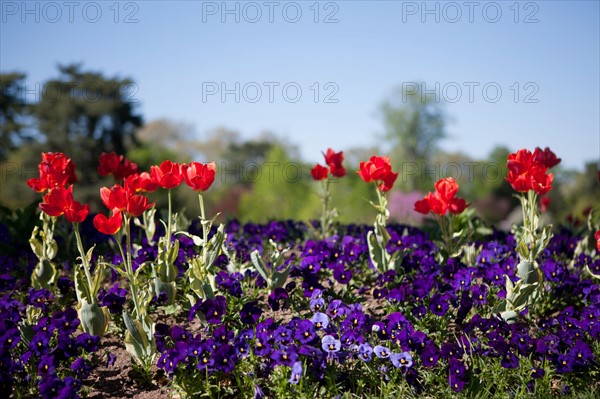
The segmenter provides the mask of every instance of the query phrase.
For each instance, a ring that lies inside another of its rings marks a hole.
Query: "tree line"
[[[39,199],[23,183],[33,176],[42,151],[61,151],[72,157],[77,166],[83,200],[98,203],[98,184],[112,184],[99,178],[96,171],[99,154],[113,151],[126,156],[145,170],[167,158],[178,162],[216,161],[220,169],[209,207],[244,220],[265,221],[272,218],[290,218],[308,220],[318,214],[319,202],[308,171],[311,165],[303,161],[296,146],[272,132],[264,132],[249,140],[242,139],[241,134],[221,127],[202,135],[197,134],[194,127],[168,120],[145,121],[138,109],[137,86],[132,78],[111,76],[84,68],[81,64],[58,65],[58,77],[33,85],[22,72],[0,73],[0,158],[1,176],[0,205],[16,208]],[[390,155],[395,169],[400,172],[399,189],[391,198],[399,208],[411,207],[406,201],[418,194],[430,191],[436,180],[447,175],[464,179],[461,188],[483,218],[492,223],[498,223],[507,218],[517,205],[509,185],[504,181],[506,157],[512,150],[499,145],[484,159],[473,159],[465,154],[443,152],[443,141],[448,138],[447,126],[449,119],[444,104],[414,90],[409,93],[397,88],[379,106],[383,132],[374,139],[372,148],[344,148],[348,170],[355,170],[360,162],[377,153]],[[596,164],[588,164],[584,172],[558,170],[559,189],[553,191],[550,211],[555,218],[566,218],[568,212],[579,214],[599,198]],[[369,189],[352,172],[335,186],[342,222],[359,222],[371,220],[364,201],[369,198]],[[194,210],[194,200],[181,192],[175,199]],[[410,218],[410,212],[400,212],[396,217],[405,222],[420,222]]]

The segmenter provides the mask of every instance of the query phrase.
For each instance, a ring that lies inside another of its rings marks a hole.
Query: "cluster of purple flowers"
[[[83,379],[87,378],[91,370],[91,364],[88,359],[90,354],[98,349],[98,337],[83,333],[76,332],[80,323],[76,311],[69,307],[58,311],[54,305],[55,298],[49,291],[29,289],[25,301],[21,302],[6,295],[0,299],[0,369],[0,385],[5,392],[17,391],[22,395],[37,392],[34,396],[42,398],[77,398]]]
[[[546,290],[549,296],[568,294],[573,305],[562,309],[558,314],[532,323],[525,319],[510,325],[491,313],[492,306],[505,295],[505,276],[516,282],[515,266],[518,262],[513,236],[496,232],[486,241],[474,242],[479,251],[473,265],[466,265],[456,257],[441,265],[436,260],[436,247],[422,231],[404,226],[390,226],[389,252],[403,252],[402,272],[390,271],[379,276],[369,288],[363,265],[368,262],[365,226],[346,226],[345,234],[320,241],[309,240],[304,243],[290,239],[298,234],[294,227],[288,234],[274,222],[266,226],[232,224],[229,228],[228,243],[238,256],[245,257],[254,249],[262,249],[265,240],[257,235],[270,230],[273,236],[296,250],[298,255],[290,258],[292,282],[271,292],[267,299],[269,307],[276,311],[288,304],[298,287],[307,301],[304,317],[297,316],[286,322],[270,318],[260,322],[261,304],[252,302],[253,318],[245,308],[243,325],[231,320],[227,327],[219,326],[219,335],[228,339],[219,343],[234,349],[221,349],[212,329],[200,332],[196,338],[205,345],[201,353],[217,357],[217,350],[233,354],[226,366],[209,362],[209,371],[225,371],[247,358],[249,353],[260,360],[260,371],[266,374],[281,364],[290,368],[290,383],[295,384],[305,375],[318,379],[324,378],[331,362],[350,365],[356,360],[367,362],[386,359],[395,368],[401,370],[407,382],[416,389],[422,389],[419,368],[447,373],[450,389],[462,391],[476,372],[470,359],[474,356],[497,360],[504,369],[518,369],[522,358],[534,366],[530,371],[531,383],[545,375],[544,365],[550,364],[556,374],[584,372],[597,365],[593,349],[600,338],[600,286],[582,273],[584,265],[593,270],[600,268],[600,260],[581,255],[568,267],[578,240],[565,233],[556,235],[539,261],[546,280]],[[184,356],[180,345],[165,349],[160,366],[175,374],[179,363],[199,368],[197,357]],[[219,275],[221,291],[237,297],[232,285],[245,279],[255,279],[257,288],[264,287],[260,277],[249,271],[243,276],[222,271]],[[358,296],[353,303],[344,303],[340,287],[353,287]],[[454,325],[452,333],[436,331],[434,326],[445,326]],[[373,307],[385,312],[374,316]],[[382,363],[379,370],[390,370]],[[365,311],[361,303],[370,303]],[[290,229],[293,225],[280,224]]]
[[[360,304],[346,305],[340,300],[333,300],[325,305],[321,290],[315,288],[311,297],[311,308],[321,304],[323,312],[315,312],[308,318],[294,317],[288,322],[277,322],[272,317],[258,323],[262,313],[256,302],[245,303],[240,311],[239,323],[222,324],[222,318],[226,311],[225,297],[218,297],[213,300],[207,299],[195,305],[191,312],[190,318],[200,312],[208,327],[195,334],[177,325],[169,327],[163,324],[158,324],[155,335],[158,349],[162,354],[158,360],[158,366],[174,377],[178,374],[189,375],[190,369],[212,372],[231,373],[240,362],[252,355],[258,362],[258,374],[266,377],[275,367],[284,366],[291,368],[289,383],[297,384],[305,371],[317,379],[323,379],[331,362],[343,363],[351,359],[369,362],[379,359],[409,374],[413,363],[411,354],[399,345],[393,344],[395,351],[378,344],[384,342],[377,335],[371,334],[373,324],[370,317],[363,312]],[[408,326],[406,319],[398,313],[389,316],[384,329],[392,335]],[[367,337],[375,338],[375,346],[368,342]]]
[[[240,264],[249,264],[251,251],[268,252],[269,238],[288,250],[283,267],[292,268],[286,286],[267,291],[267,283],[256,271],[234,272],[226,268],[233,260],[223,254],[216,260],[217,297],[198,301],[190,310],[189,320],[199,317],[202,327],[193,329],[180,325],[157,324],[155,336],[159,356],[156,364],[175,380],[204,380],[207,375],[229,379],[242,364],[253,372],[258,384],[263,384],[275,370],[284,370],[291,385],[307,379],[322,383],[332,368],[339,374],[377,371],[382,379],[401,378],[417,392],[427,391],[426,372],[446,375],[449,389],[459,392],[467,389],[479,372],[474,358],[484,359],[504,369],[525,372],[529,389],[550,373],[557,378],[583,377],[598,372],[600,332],[600,285],[584,272],[585,267],[600,274],[600,258],[574,254],[579,240],[566,230],[556,234],[538,261],[544,280],[544,295],[534,318],[524,313],[517,323],[508,324],[492,312],[495,304],[505,296],[506,276],[516,283],[515,267],[518,262],[514,236],[496,232],[484,240],[472,243],[477,251],[473,259],[452,258],[440,265],[436,256],[438,249],[423,231],[405,226],[387,226],[391,237],[386,250],[402,254],[401,270],[377,274],[369,261],[366,234],[370,227],[354,225],[340,226],[337,235],[324,240],[303,240],[307,233],[305,225],[289,221],[255,225],[232,221],[226,226],[228,252]],[[98,348],[98,338],[76,332],[79,322],[76,311],[67,306],[60,310],[49,290],[30,291],[18,301],[14,298],[28,286],[14,276],[15,256],[0,257],[0,352],[0,386],[7,389],[26,389],[38,392],[40,397],[75,397],[91,368],[87,355]],[[121,315],[127,300],[127,291],[114,281],[99,292],[99,302],[115,315]],[[181,278],[198,249],[190,238],[178,234],[179,252],[176,262]],[[139,248],[134,258],[134,268],[157,257],[156,241],[150,245],[140,230],[134,229]],[[72,281],[64,276],[58,279],[56,297],[72,295]],[[189,230],[191,234],[201,235],[200,223],[194,222]],[[110,260],[111,249],[104,236],[104,256]],[[31,309],[42,310],[30,325]],[[256,393],[269,387],[256,385]],[[120,262],[120,256],[112,253],[114,262]],[[162,236],[158,225],[156,238]],[[160,294],[154,304],[160,305]]]

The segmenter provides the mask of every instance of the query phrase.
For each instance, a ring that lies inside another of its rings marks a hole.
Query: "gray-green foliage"
[[[200,255],[194,257],[189,260],[189,267],[186,273],[190,287],[197,297],[201,299],[209,298],[214,299],[216,290],[216,286],[215,277],[219,269],[215,266],[215,262],[218,257],[223,251],[223,247],[226,237],[223,224],[221,224],[211,239],[206,242],[207,234],[202,238],[186,233],[182,233],[193,239],[195,245],[201,248]],[[203,221],[203,228],[210,230],[213,220]]]
[[[35,226],[30,237],[29,242],[32,250],[38,260],[31,276],[32,287],[36,289],[44,288],[49,290],[56,281],[58,274],[55,266],[52,261],[57,254],[58,249],[57,244],[53,237],[54,233],[55,219],[41,211],[40,218],[42,221],[42,228]]]
[[[280,250],[275,242],[269,239],[269,245],[266,250],[270,252],[268,255],[269,265],[262,259],[258,250],[254,250],[251,254],[251,262],[257,272],[265,279],[268,287],[271,291],[284,286],[291,269],[291,265],[283,266],[285,262],[285,256],[286,250]]]
[[[543,293],[543,274],[536,260],[547,246],[553,236],[551,225],[541,227],[536,194],[533,190],[529,190],[526,195],[520,195],[520,199],[523,213],[523,225],[518,227],[514,232],[517,245],[516,250],[521,260],[517,266],[516,274],[519,279],[514,285],[508,276],[506,276],[506,299],[498,304],[494,311],[500,314],[503,319],[510,323],[515,322],[518,318],[519,313],[529,307],[534,306]]]

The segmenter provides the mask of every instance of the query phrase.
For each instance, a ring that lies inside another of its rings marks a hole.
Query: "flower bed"
[[[78,397],[167,397],[169,392],[188,397],[486,397],[596,396],[600,391],[600,283],[600,242],[590,213],[588,228],[576,231],[540,225],[535,196],[549,191],[552,179],[547,172],[555,160],[548,152],[516,153],[508,180],[522,196],[525,223],[511,234],[473,227],[477,221],[465,200],[457,197],[458,184],[449,178],[439,181],[434,192],[414,204],[417,211],[434,216],[441,228],[425,231],[412,227],[387,223],[386,195],[397,177],[386,158],[375,157],[361,165],[359,175],[375,185],[377,217],[373,226],[335,224],[336,211],[329,208],[328,178],[345,176],[341,153],[327,151],[325,166],[314,167],[313,178],[322,182],[323,215],[319,224],[288,221],[242,225],[234,220],[218,227],[205,215],[202,196],[214,181],[214,164],[179,165],[167,162],[142,175],[122,157],[105,154],[100,170],[123,182],[100,192],[110,214],[87,218],[88,208],[73,199],[74,170],[65,156],[45,155],[40,177],[29,184],[44,195],[41,220],[28,244],[16,236],[16,224],[0,225],[0,243],[11,250],[1,257],[0,302],[0,385],[15,397],[69,398]],[[199,194],[200,218],[185,227],[174,215],[169,202],[167,221],[159,224],[144,192],[177,187],[183,181]]]

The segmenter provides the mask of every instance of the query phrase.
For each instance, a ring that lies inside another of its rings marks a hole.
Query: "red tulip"
[[[525,149],[521,149],[514,153],[509,154],[507,162],[507,167],[509,171],[516,175],[521,175],[526,173],[530,170],[533,163],[533,154],[529,150]]]
[[[126,177],[138,172],[138,165],[127,159],[123,155],[119,155],[114,152],[109,153],[102,153],[99,160],[98,172],[100,176],[107,176],[113,174],[116,181],[122,180]]]
[[[144,211],[152,207],[155,203],[150,203],[147,197],[140,195],[133,195],[128,197],[126,210],[129,215],[136,217],[138,217],[142,215]]]
[[[203,192],[208,190],[215,180],[216,168],[216,164],[212,162],[205,164],[197,162],[192,162],[188,165],[182,165],[182,173],[186,184],[196,192]]]
[[[119,166],[121,160],[119,155],[114,152],[109,153],[102,153],[99,158],[98,174],[101,176],[107,176],[114,173],[118,170]]]
[[[448,211],[453,214],[460,214],[469,206],[464,199],[455,197],[459,189],[458,183],[452,178],[445,178],[437,181],[435,185],[436,191],[428,194],[422,199],[415,202],[414,206],[414,210],[425,215],[431,212],[441,216],[445,215]]]
[[[525,192],[529,191],[530,187],[530,181],[528,178],[529,176],[525,174],[518,174],[510,170],[506,179],[511,185],[514,190],[518,192]]]
[[[543,150],[537,146],[533,154],[533,161],[542,164],[548,169],[552,168],[561,162],[561,158],[557,158],[556,154],[547,147]]]
[[[449,204],[445,201],[443,199],[439,193],[435,192],[436,193],[429,193],[426,197],[430,208],[433,213],[440,215],[445,215],[448,209]]]
[[[131,191],[136,193],[143,192],[153,192],[157,190],[159,186],[158,184],[154,182],[152,178],[148,172],[143,172],[141,173],[135,173],[128,176],[124,179],[124,183],[125,187],[128,187]]]
[[[549,168],[554,166],[561,161],[548,147],[544,151],[537,147],[533,154],[525,149],[521,149],[515,153],[510,154],[507,161],[508,175],[506,179],[517,192],[526,192],[532,190],[542,196],[551,190],[551,184],[553,180],[553,175],[546,172]]]
[[[380,182],[379,189],[384,192],[390,191],[392,187],[398,176],[398,173],[394,173],[390,171],[391,172],[384,175],[383,174],[382,180],[381,178],[382,182],[381,184]]]
[[[135,163],[121,156],[122,163],[120,163],[117,169],[114,173],[114,178],[118,181],[125,179],[125,178],[138,172],[138,165]]]
[[[77,179],[75,172],[75,166],[73,162],[62,153],[50,153],[42,153],[42,161],[38,166],[39,174],[39,178],[32,178],[27,181],[27,185],[34,190],[41,193],[56,187],[64,187],[68,184],[76,183]]]
[[[158,166],[151,166],[151,174],[154,182],[163,188],[167,189],[171,189],[176,187],[180,185],[183,180],[183,175],[181,172],[181,167],[180,165],[169,160],[165,160]]]
[[[49,193],[44,196],[44,202],[39,204],[40,209],[47,214],[51,216],[57,217],[64,214],[68,222],[75,223],[80,223],[84,221],[89,212],[89,204],[82,205],[80,202],[74,200],[72,193],[72,184],[68,189],[63,187],[56,187],[50,190]]]
[[[346,175],[346,170],[342,164],[344,156],[342,151],[336,153],[333,149],[329,148],[325,154],[324,153],[325,162],[330,169],[333,176],[338,177],[342,177]]]
[[[368,183],[373,181],[380,182],[379,189],[382,191],[388,191],[392,188],[393,184],[398,176],[398,173],[394,173],[391,168],[391,162],[388,157],[372,156],[368,162],[360,162],[360,170],[356,172],[364,181]]]
[[[74,223],[82,223],[87,217],[89,213],[89,205],[87,204],[82,205],[82,204],[74,200],[69,207],[65,208],[64,213],[65,217],[69,222]]]
[[[319,164],[316,164],[311,170],[310,172],[314,180],[318,181],[326,179],[328,176],[329,172],[328,168],[323,166]]]
[[[459,214],[463,212],[466,208],[468,205],[464,199],[460,198],[453,198],[451,202],[449,203],[448,210],[453,214]]]
[[[93,218],[93,223],[97,230],[105,234],[110,235],[114,235],[119,231],[122,226],[122,216],[121,212],[116,212],[109,218],[102,214],[98,214]]]
[[[542,212],[546,212],[548,209],[551,202],[551,201],[550,197],[545,196],[540,198],[540,211]]]
[[[451,177],[447,177],[439,180],[435,185],[436,190],[440,195],[445,202],[450,203],[458,191],[459,190],[459,186],[455,179]]]
[[[544,195],[550,191],[552,187],[551,186],[553,179],[553,174],[547,173],[542,169],[534,169],[530,174],[530,183],[529,188],[535,191],[539,195]]]
[[[100,189],[100,193],[102,201],[106,207],[114,213],[122,212],[126,212],[128,215],[136,217],[141,216],[143,212],[151,207],[155,203],[150,203],[147,197],[135,194],[132,190],[124,188],[119,185],[114,185],[111,189],[104,187]]]
[[[416,201],[414,205],[414,209],[415,211],[426,215],[430,212],[431,208],[429,207],[429,203],[427,199],[428,198],[423,198],[423,199]]]
[[[44,202],[40,203],[39,206],[41,210],[50,216],[57,217],[63,215],[65,210],[73,200],[72,193],[72,185],[68,189],[61,187],[57,187],[50,190],[43,198]]]
[[[600,230],[599,230],[595,232],[594,238],[596,239],[597,249],[600,254]]]
[[[39,193],[45,192],[47,189],[47,185],[41,179],[37,178],[29,178],[26,183],[30,188]]]
[[[100,189],[100,194],[103,204],[110,210],[114,212],[118,212],[126,210],[127,206],[128,198],[128,193],[122,186],[118,185],[114,185],[111,189],[104,187]]]
[[[368,162],[361,162],[359,166],[361,170],[357,172],[362,179],[367,183],[372,181],[381,180],[383,176],[391,171],[391,163],[388,157],[372,156]]]

